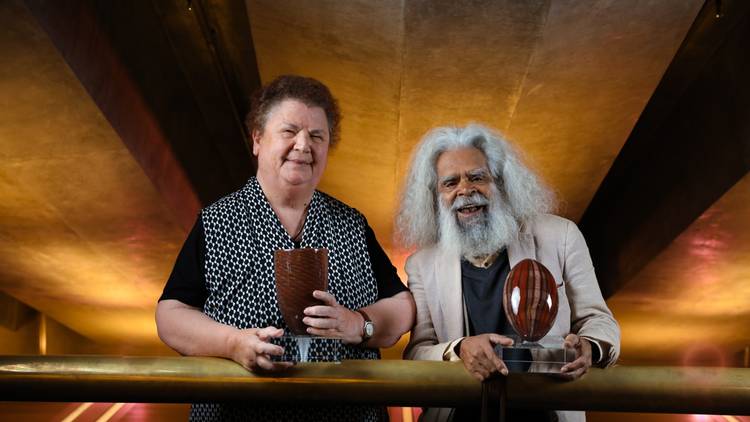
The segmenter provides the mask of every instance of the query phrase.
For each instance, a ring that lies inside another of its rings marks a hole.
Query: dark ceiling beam
[[[256,60],[256,55],[247,11],[244,0],[199,0],[192,3],[198,4],[204,11],[206,25],[203,27],[209,30],[210,35],[217,50],[217,56],[223,69],[229,90],[233,97],[240,117],[243,121],[245,115],[249,110],[248,95],[259,88],[261,81]]]
[[[238,144],[244,148],[246,157],[252,157],[244,124],[244,117],[248,110],[248,96],[260,86],[260,81],[247,14],[243,0],[218,0],[211,2],[199,0],[152,0],[153,7],[163,27],[163,31],[171,46],[174,55],[191,89],[197,105],[210,130],[216,146],[224,161],[228,165],[230,174],[237,179],[235,185],[244,183],[250,175],[246,160],[237,160]],[[228,141],[242,139],[241,143]]]
[[[747,48],[750,43],[750,2],[738,0],[718,2],[709,1],[705,4],[627,141],[580,221],[580,227],[587,239],[603,292],[607,298],[633,277],[696,219],[750,170],[750,55]]]
[[[70,3],[39,0],[27,0],[26,4],[115,130],[178,217],[183,227],[190,227],[200,208],[242,185],[255,170],[241,120],[246,108],[244,98],[259,85],[254,57],[244,57],[238,62],[237,54],[225,53],[238,47],[224,48],[221,36],[231,36],[234,43],[252,43],[248,27],[246,34],[236,20],[247,20],[244,4],[237,1],[222,1],[188,8],[188,2],[163,0],[124,2],[90,0]],[[212,14],[214,10],[233,15],[226,28]],[[236,68],[252,68],[237,74]],[[253,50],[250,46],[243,49],[242,53]]]
[[[200,207],[200,202],[190,178],[174,153],[164,131],[143,93],[129,70],[124,66],[122,57],[110,40],[97,16],[94,3],[84,1],[67,3],[38,0],[28,0],[25,4],[42,27],[89,94],[175,214],[180,224],[185,228],[189,228],[196,212]]]
[[[4,327],[14,332],[40,314],[34,309],[1,291],[0,292],[0,327]]]

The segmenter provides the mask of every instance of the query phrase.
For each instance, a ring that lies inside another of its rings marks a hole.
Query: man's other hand
[[[572,362],[565,365],[561,368],[561,377],[565,379],[572,380],[579,378],[585,374],[592,365],[592,351],[590,342],[586,339],[575,334],[568,334],[565,339],[565,348],[574,348],[576,351],[576,359]]]

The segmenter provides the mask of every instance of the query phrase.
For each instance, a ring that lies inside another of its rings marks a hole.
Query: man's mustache
[[[462,208],[476,206],[486,206],[489,204],[489,200],[485,196],[478,192],[474,192],[471,196],[463,196],[456,198],[451,206],[451,211],[455,212]]]

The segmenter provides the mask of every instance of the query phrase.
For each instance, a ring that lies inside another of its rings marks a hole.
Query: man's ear
[[[253,129],[250,139],[252,143],[252,147],[253,155],[257,157],[259,152],[260,144],[260,140],[262,136],[262,132],[261,134],[257,129]]]

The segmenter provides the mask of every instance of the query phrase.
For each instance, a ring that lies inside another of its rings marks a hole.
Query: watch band
[[[367,324],[372,325],[373,323],[369,316],[368,315],[364,310],[360,309],[356,309],[355,312],[357,312],[363,316],[364,322],[362,328],[362,343],[366,342],[370,337],[371,339],[371,335],[368,335],[367,330]]]

